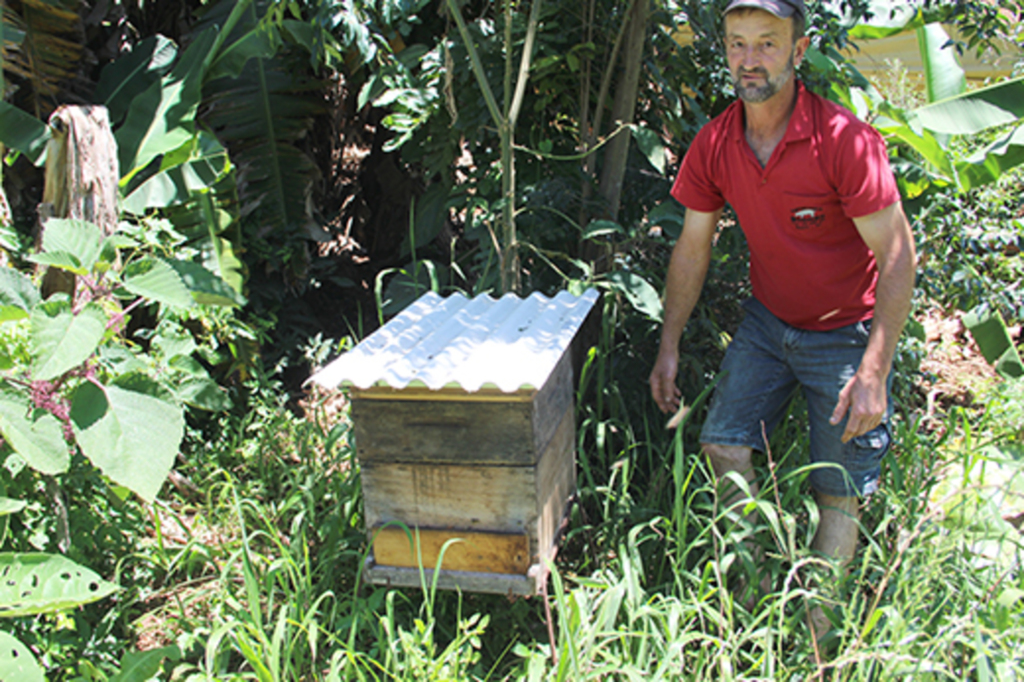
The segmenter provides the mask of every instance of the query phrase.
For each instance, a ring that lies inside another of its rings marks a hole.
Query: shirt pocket
[[[779,217],[783,224],[786,234],[794,238],[805,241],[835,241],[837,229],[849,221],[843,213],[839,198],[833,194],[817,194],[782,192],[779,198],[781,213]]]

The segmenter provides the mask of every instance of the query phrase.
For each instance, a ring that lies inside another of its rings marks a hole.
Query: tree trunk
[[[612,111],[612,129],[618,129],[621,125],[632,123],[634,119],[649,16],[649,0],[636,0],[628,19],[630,23],[622,56],[622,78],[617,84]],[[616,220],[620,209],[623,180],[625,172],[631,136],[629,130],[623,129],[607,144],[599,188],[606,205],[609,219]]]
[[[119,179],[116,142],[112,133],[106,108],[102,106],[61,106],[50,116],[49,123],[55,132],[48,145],[43,200],[37,211],[39,218],[37,245],[41,243],[46,220],[53,217],[75,219],[93,222],[107,235],[115,231],[118,223],[117,195]],[[42,290],[44,298],[58,291],[73,295],[75,284],[74,275],[62,269],[49,268],[43,277]]]

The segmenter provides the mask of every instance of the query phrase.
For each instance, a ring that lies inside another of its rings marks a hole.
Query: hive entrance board
[[[430,578],[440,557],[439,586],[474,591],[533,594],[539,589],[545,560],[553,556],[559,527],[575,484],[575,446],[573,350],[580,345],[578,334],[593,311],[598,293],[590,291],[578,297],[563,293],[551,299],[535,294],[526,299],[426,295],[311,379],[328,388],[349,387],[357,456],[360,460],[366,524],[373,551],[363,575],[380,584],[419,586],[421,564]]]

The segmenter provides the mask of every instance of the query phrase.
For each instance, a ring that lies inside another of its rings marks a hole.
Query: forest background
[[[0,678],[21,680],[652,679],[1019,679],[1024,672],[1024,575],[1020,572],[1024,389],[1020,356],[1024,134],[1018,2],[809,2],[811,49],[800,75],[809,86],[856,111],[885,135],[921,256],[914,314],[898,354],[896,442],[862,522],[864,539],[848,577],[806,549],[818,517],[807,493],[803,418],[796,409],[771,439],[753,524],[723,516],[696,440],[705,394],[749,288],[742,234],[725,216],[703,299],[684,337],[681,366],[685,399],[695,407],[679,430],[666,431],[643,382],[656,349],[665,265],[684,212],[666,196],[677,164],[696,131],[734,97],[718,46],[722,1],[696,0],[477,2],[406,0],[272,2],[4,0],[0,140],[4,144],[0,287],[0,431],[3,435]],[[366,550],[359,476],[344,399],[303,390],[308,374],[426,291],[478,293],[580,291],[602,289],[602,327],[577,388],[578,494],[546,596],[529,599],[368,587],[358,580]],[[902,31],[916,32],[925,69],[919,82],[897,63],[871,84],[848,61],[857,42]],[[733,599],[728,583],[754,574],[749,544],[763,545],[774,589],[752,606]],[[970,51],[991,59],[1000,48],[1012,59],[1011,76],[968,86],[956,57]],[[813,605],[824,605],[835,629],[819,643],[804,618]],[[106,106],[110,131],[80,107]]]

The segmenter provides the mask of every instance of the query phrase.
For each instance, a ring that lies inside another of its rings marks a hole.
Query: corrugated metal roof
[[[445,297],[428,292],[350,351],[340,356],[311,377],[310,381],[330,389],[342,386],[352,386],[362,389],[379,386],[401,389],[409,387],[458,388],[473,393],[483,388],[496,388],[506,393],[541,387],[576,334],[598,297],[597,290],[589,290],[579,298],[563,291],[551,299],[536,292],[524,299],[509,293],[497,300],[485,294],[470,299],[460,293]]]

